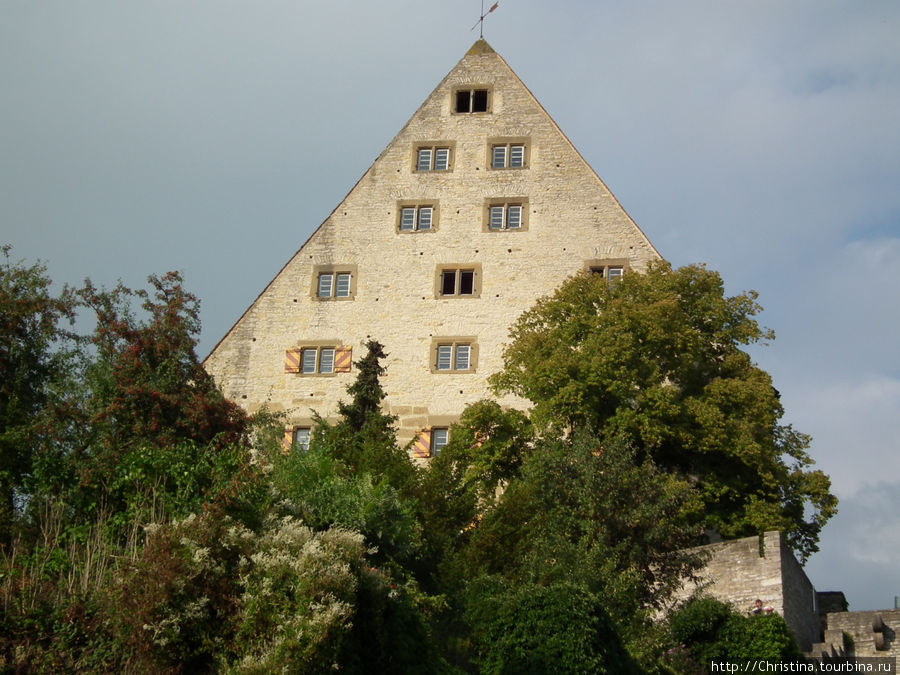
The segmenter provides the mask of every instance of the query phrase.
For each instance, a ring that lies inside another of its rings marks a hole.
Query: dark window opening
[[[460,270],[460,279],[459,294],[464,295],[470,295],[474,293],[474,270]]]
[[[469,269],[458,270],[456,269],[449,269],[441,272],[440,287],[440,293],[442,296],[465,295],[474,295],[474,284],[475,270]]]
[[[484,89],[478,89],[476,90],[465,90],[457,91],[456,96],[456,113],[465,113],[486,112],[488,109],[488,90]]]
[[[488,94],[487,90],[476,90],[473,92],[472,107],[472,112],[487,112]]]
[[[457,95],[456,112],[469,112],[471,105],[471,92],[467,91],[458,91],[456,97]]]
[[[456,270],[451,270],[442,272],[442,282],[441,295],[451,295],[455,294],[456,282]]]

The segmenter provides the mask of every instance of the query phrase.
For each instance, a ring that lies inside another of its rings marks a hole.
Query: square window
[[[332,346],[312,346],[299,349],[290,349],[286,351],[285,360],[285,373],[299,373],[305,375],[317,375],[345,373],[351,372],[352,360],[352,348],[345,346],[336,347]]]
[[[317,300],[347,299],[352,298],[355,292],[354,284],[355,266],[351,265],[342,266],[325,265],[314,267],[312,294]]]
[[[293,443],[297,445],[302,450],[307,451],[309,448],[311,436],[311,429],[308,427],[296,427],[293,432]]]
[[[441,342],[433,345],[433,371],[444,373],[469,373],[474,372],[477,347],[469,340],[473,338],[460,338],[459,342],[453,341]]]
[[[520,143],[513,143],[511,144],[497,144],[491,146],[491,169],[522,168],[525,166],[525,145]]]
[[[474,295],[474,284],[475,270],[463,270],[449,269],[441,271],[441,295],[445,296],[462,295]]]
[[[431,440],[430,447],[432,456],[438,456],[443,449],[448,444],[449,438],[449,432],[448,428],[441,428],[437,427],[431,429]]]
[[[586,270],[592,275],[598,276],[607,280],[608,284],[611,286],[617,283],[624,277],[626,270],[626,266],[622,260],[608,261],[614,264],[609,264],[603,260],[585,261]]]
[[[460,113],[468,113],[487,112],[488,108],[488,89],[471,89],[469,90],[460,90],[456,92],[455,101],[455,112]]]
[[[434,218],[434,206],[411,206],[401,207],[400,212],[400,222],[399,227],[400,231],[408,232],[417,231],[426,231],[432,229]]]
[[[523,211],[523,206],[520,204],[504,204],[502,205],[491,205],[489,208],[489,229],[493,230],[516,229],[521,229],[522,225]]]
[[[472,267],[462,267],[447,265],[439,265],[436,271],[434,290],[436,298],[449,298],[464,297],[471,298],[480,296],[477,284],[481,269],[479,264],[474,263]]]
[[[450,152],[450,148],[446,147],[422,147],[417,150],[416,159],[416,171],[420,172],[437,171],[445,171],[449,169]]]

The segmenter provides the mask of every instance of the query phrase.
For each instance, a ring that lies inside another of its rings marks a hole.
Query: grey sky
[[[846,591],[854,609],[891,607],[900,590],[900,463],[896,459],[900,419],[900,103],[900,2],[793,0],[641,2],[503,0],[485,22],[485,37],[520,76],[664,256],[677,265],[700,261],[721,272],[731,293],[755,288],[777,340],[752,354],[775,378],[791,424],[814,437],[812,455],[830,476],[843,505],[806,569],[817,589]],[[14,257],[43,260],[56,281],[143,284],[146,275],[179,268],[203,303],[202,355],[206,354],[347,192],[474,40],[479,1],[308,2],[211,0],[139,2],[8,0],[0,4],[0,242],[12,243]]]

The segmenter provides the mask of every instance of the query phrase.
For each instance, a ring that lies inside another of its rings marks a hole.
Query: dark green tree
[[[394,424],[396,419],[382,410],[381,403],[386,396],[379,380],[385,371],[380,362],[386,356],[380,343],[371,339],[366,345],[367,351],[363,358],[354,363],[358,372],[356,380],[347,389],[352,398],[350,403],[339,403],[339,420],[333,425],[318,417],[311,444],[313,450],[322,450],[343,463],[352,471],[358,474],[369,474],[378,481],[384,480],[406,498],[415,495],[417,480],[417,473],[407,451],[397,445]]]
[[[665,263],[651,264],[644,274],[630,274],[612,285],[599,276],[578,275],[520,317],[510,332],[513,340],[504,353],[505,369],[491,379],[496,391],[520,394],[534,402],[533,420],[541,426],[565,430],[585,428],[607,440],[625,436],[638,451],[666,469],[695,479],[704,498],[707,525],[732,538],[772,529],[784,530],[801,560],[817,549],[819,530],[837,509],[826,474],[810,468],[809,437],[780,422],[784,411],[768,374],[755,365],[742,347],[774,337],[771,331],[761,328],[754,317],[761,311],[753,291],[726,298],[720,275],[696,264],[675,270]]]
[[[471,579],[485,574],[500,575],[515,582],[535,584],[577,583],[597,595],[623,635],[629,639],[644,629],[656,609],[660,608],[703,561],[685,548],[700,535],[697,515],[702,504],[690,483],[657,468],[649,459],[636,462],[633,450],[621,443],[604,444],[582,431],[574,439],[542,441],[525,461],[519,477],[511,481],[497,506],[484,514],[462,555],[466,561],[466,575]]]
[[[27,481],[33,477],[36,462],[40,461],[41,448],[53,443],[52,414],[50,409],[61,401],[65,388],[63,384],[73,368],[73,350],[60,323],[74,319],[75,300],[71,292],[65,288],[58,296],[51,293],[51,280],[47,277],[45,268],[39,264],[27,266],[20,262],[10,262],[9,255],[10,247],[4,245],[0,250],[2,257],[0,261],[0,543],[8,543],[12,535],[17,498],[25,495]]]
[[[605,610],[602,600],[578,584],[559,582],[547,586],[532,584],[511,585],[495,578],[484,578],[471,586],[467,614],[481,672],[494,674],[605,673],[620,675],[641,672],[629,655]]]
[[[141,519],[190,513],[216,493],[225,502],[237,504],[243,497],[237,486],[246,478],[248,484],[256,480],[248,457],[250,420],[238,406],[224,397],[197,357],[195,348],[200,327],[198,299],[183,288],[181,276],[175,272],[149,278],[150,290],[131,290],[121,285],[110,291],[97,289],[88,281],[78,292],[83,304],[96,314],[96,327],[90,338],[92,358],[86,370],[86,396],[81,438],[74,439],[69,461],[76,478],[74,487],[61,486],[78,518],[91,519],[102,509],[120,519],[133,521],[139,510]],[[131,305],[135,299],[141,303],[137,313]]]
[[[669,618],[669,630],[674,646],[662,660],[671,660],[685,649],[700,672],[705,672],[712,660],[736,663],[765,659],[781,661],[802,660],[802,655],[783,618],[775,614],[745,616],[735,611],[730,605],[711,597],[695,597],[672,613]]]
[[[531,450],[534,440],[531,425],[526,415],[518,410],[504,410],[494,401],[481,401],[466,407],[458,423],[451,427],[448,444],[437,457],[432,458],[422,474],[418,499],[425,542],[422,575],[437,586],[453,582],[444,566],[453,562],[454,555],[467,544],[469,535],[485,512],[494,507],[501,496],[503,488],[518,474],[525,456]]]

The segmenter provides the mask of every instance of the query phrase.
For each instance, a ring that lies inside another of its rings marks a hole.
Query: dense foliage
[[[783,618],[774,614],[742,615],[725,603],[710,597],[696,597],[671,614],[669,625],[670,636],[674,646],[666,652],[666,659],[678,672],[705,672],[704,668],[712,661],[739,663],[760,659],[782,662],[802,660],[802,655]]]
[[[659,262],[642,274],[631,274],[611,284],[601,276],[584,274],[573,278],[522,316],[510,331],[513,339],[504,352],[505,369],[491,379],[497,390],[518,393],[534,402],[534,422],[559,430],[588,429],[606,441],[623,437],[665,470],[696,478],[704,502],[707,527],[718,529],[726,537],[746,536],[773,529],[784,530],[801,560],[817,549],[819,530],[837,509],[827,475],[810,468],[809,438],[780,422],[784,411],[768,374],[755,365],[742,347],[774,337],[754,320],[760,309],[753,292],[726,298],[720,275],[696,265],[676,269]]]
[[[0,575],[0,672],[128,672],[571,673],[688,672],[713,655],[793,656],[795,651],[778,617],[751,620],[697,601],[675,613],[670,623],[660,620],[678,585],[703,563],[688,548],[700,538],[711,479],[695,480],[638,432],[663,423],[637,405],[633,417],[594,419],[586,408],[558,418],[556,403],[538,401],[534,417],[483,400],[465,410],[440,455],[419,466],[396,440],[393,418],[382,411],[383,346],[371,340],[333,423],[318,419],[308,450],[283,447],[281,419],[264,412],[251,417],[223,397],[195,355],[199,305],[175,273],[149,279],[149,290],[80,288],[52,296],[42,267],[6,262],[0,280],[4,303],[0,337],[0,366],[5,377],[0,397],[0,495],[3,499]],[[95,317],[94,331],[81,337],[62,327],[80,309]]]
[[[52,404],[58,403],[71,366],[72,348],[66,344],[66,332],[59,322],[74,318],[75,301],[70,290],[66,289],[58,296],[51,295],[51,282],[41,265],[27,266],[9,261],[9,246],[0,248],[3,259],[0,263],[0,544],[9,545],[13,534],[11,525],[14,518],[17,495],[21,495],[40,461],[41,449],[50,442],[47,413]]]

